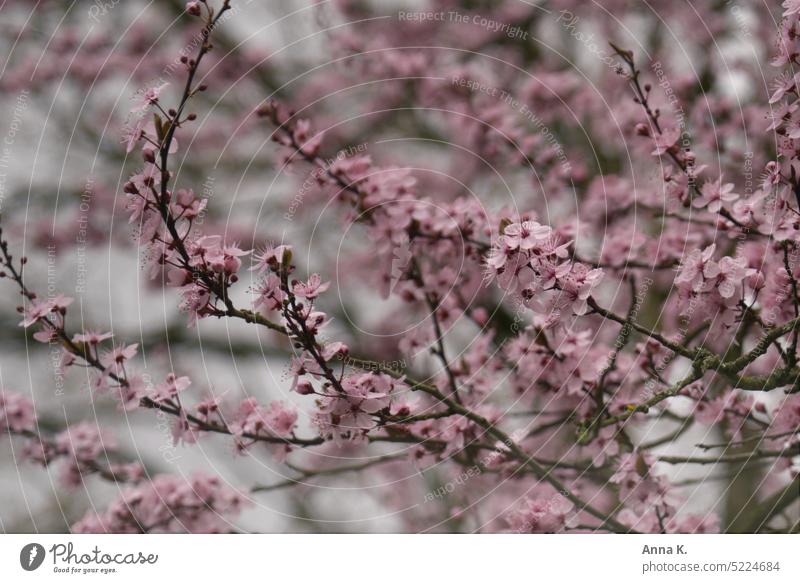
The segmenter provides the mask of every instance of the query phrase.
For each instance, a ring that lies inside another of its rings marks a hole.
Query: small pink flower
[[[721,179],[711,182],[705,182],[700,190],[701,196],[695,198],[692,203],[695,208],[702,208],[707,206],[708,211],[716,213],[721,210],[723,203],[729,203],[735,201],[739,198],[738,194],[732,192],[735,184],[727,183],[723,185]]]
[[[155,386],[151,397],[154,401],[158,402],[170,400],[178,396],[183,391],[187,389],[192,381],[186,376],[178,377],[173,373],[169,373],[166,377],[165,381]]]
[[[513,249],[517,247],[525,251],[530,250],[539,245],[541,241],[546,240],[550,235],[552,231],[550,227],[542,225],[534,221],[527,221],[520,223],[514,223],[505,227],[504,234],[506,235],[508,246]]]
[[[135,356],[138,350],[138,344],[132,344],[132,345],[116,347],[106,352],[100,359],[101,364],[105,367],[103,373],[103,377],[111,373],[118,376],[124,374],[124,363]]]
[[[96,346],[105,340],[112,338],[113,334],[110,332],[103,333],[91,331],[88,331],[81,334],[77,334],[73,336],[73,342],[78,343],[88,344],[92,346]]]
[[[138,103],[131,110],[132,113],[139,113],[143,111],[148,107],[158,101],[160,93],[162,92],[164,88],[169,84],[165,82],[158,86],[152,87],[145,90],[138,99]]]
[[[666,129],[660,134],[656,134],[654,137],[655,148],[651,154],[655,156],[662,156],[676,144],[681,134],[680,128],[675,127]]]

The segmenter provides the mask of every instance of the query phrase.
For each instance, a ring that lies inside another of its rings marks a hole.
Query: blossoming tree
[[[26,359],[49,366],[45,385],[32,392],[10,386],[17,362],[2,360],[0,423],[18,473],[31,463],[56,472],[60,485],[89,492],[100,481],[114,493],[68,525],[75,532],[217,532],[278,529],[260,513],[278,491],[292,501],[290,529],[351,529],[335,519],[335,489],[353,490],[396,518],[389,528],[406,531],[485,532],[798,532],[800,487],[800,295],[800,111],[800,1],[784,1],[778,31],[768,13],[695,6],[692,16],[674,2],[607,1],[600,6],[561,0],[539,7],[511,0],[482,11],[465,2],[434,2],[426,11],[387,13],[350,0],[310,6],[270,19],[238,0],[201,0],[132,10],[99,4],[77,16],[56,3],[5,2],[2,35],[12,49],[0,75],[3,92],[44,117],[41,142],[57,130],[72,137],[58,175],[35,152],[22,190],[4,199],[0,251],[6,294],[18,308],[20,337],[9,319],[3,343],[33,340]],[[134,423],[141,418],[165,419],[170,447],[184,452],[222,443],[225,455],[194,473],[150,459]],[[120,302],[140,323],[126,328],[91,311],[92,298],[115,285],[115,256],[134,252],[143,288]],[[75,294],[51,281],[50,266],[71,259]],[[234,372],[226,384],[207,372],[208,354]],[[61,423],[52,406],[67,393],[72,413]],[[90,150],[89,161],[73,162],[72,138]],[[240,374],[241,361],[254,356],[261,372]],[[274,398],[260,398],[266,370]],[[147,314],[164,313],[164,322],[145,324]],[[302,23],[298,38],[280,36]],[[639,23],[629,29],[612,12]],[[669,54],[683,41],[691,51]],[[120,447],[126,432],[136,447]]]

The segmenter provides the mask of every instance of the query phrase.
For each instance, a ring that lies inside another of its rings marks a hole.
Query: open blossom
[[[189,247],[189,252],[191,256],[190,263],[192,267],[204,268],[230,276],[238,273],[242,263],[240,258],[247,255],[251,252],[243,250],[234,244],[225,244],[220,236],[205,236],[192,243]]]
[[[519,248],[524,251],[529,251],[539,246],[541,242],[547,239],[551,233],[551,228],[544,225],[539,224],[534,221],[525,221],[521,223],[513,223],[507,226],[504,231],[506,245],[511,249]]]
[[[639,452],[625,453],[620,457],[620,461],[617,471],[609,480],[613,483],[619,484],[621,497],[632,510],[642,513],[658,508],[665,515],[671,515],[680,503],[681,499],[671,488],[667,479],[663,474],[658,474],[653,470],[654,459],[650,454]]]
[[[254,265],[249,269],[263,273],[271,269],[274,270],[284,263],[286,257],[291,254],[291,247],[286,245],[280,245],[276,246],[268,246],[263,252],[256,254]]]
[[[24,313],[24,317],[19,325],[26,328],[40,321],[45,318],[50,314],[54,312],[63,313],[66,309],[74,300],[73,298],[64,297],[62,294],[55,297],[44,301],[34,300],[29,304]]]
[[[125,374],[125,362],[135,356],[138,351],[138,344],[133,344],[128,346],[122,345],[114,348],[106,352],[101,356],[100,361],[104,366],[103,376],[111,374],[120,376]]]
[[[794,431],[800,424],[800,394],[794,394],[784,398],[775,409],[774,414],[774,430],[781,432]]]
[[[733,297],[739,287],[746,278],[755,273],[755,270],[748,268],[746,262],[740,259],[739,260],[726,256],[721,259],[718,264],[719,272],[715,283],[719,293],[723,298],[728,299]]]
[[[283,403],[278,401],[272,401],[265,412],[268,428],[278,436],[289,436],[293,433],[297,423],[298,415],[297,410],[287,406]]]
[[[148,386],[143,377],[139,375],[128,376],[127,382],[118,386],[117,388],[120,407],[128,411],[131,411],[139,407],[141,403],[141,399],[147,396],[147,392]]]
[[[719,272],[717,264],[712,260],[716,247],[715,243],[702,250],[696,249],[692,251],[684,262],[681,271],[674,281],[679,285],[683,284],[695,291],[702,288],[706,280],[715,278]]]
[[[207,204],[207,200],[197,198],[192,189],[179,189],[175,192],[171,207],[176,216],[188,219],[193,219],[199,216],[205,209]]]
[[[144,129],[147,124],[147,119],[143,116],[137,116],[135,119],[133,124],[126,127],[122,142],[125,144],[126,149],[126,153],[130,154],[134,150],[144,134]]]

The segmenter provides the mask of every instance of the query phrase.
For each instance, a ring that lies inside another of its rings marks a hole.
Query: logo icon
[[[45,550],[43,546],[37,543],[30,543],[23,547],[20,553],[20,563],[23,569],[27,571],[33,571],[40,567],[45,558]]]

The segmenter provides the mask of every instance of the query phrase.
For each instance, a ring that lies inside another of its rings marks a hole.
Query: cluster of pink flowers
[[[746,258],[725,256],[717,261],[713,257],[717,245],[713,244],[702,250],[696,248],[688,255],[675,279],[681,300],[684,304],[684,313],[691,313],[695,311],[703,317],[714,321],[714,328],[731,327],[735,324],[738,305],[752,301],[747,295],[758,282],[757,270],[749,267]]]
[[[569,259],[569,248],[572,243],[550,228],[531,219],[517,223],[511,223],[506,226],[493,247],[487,261],[491,277],[496,278],[502,287],[511,292],[518,292],[523,299],[534,311],[550,320],[560,318],[563,313],[581,315],[587,312],[587,301],[602,279],[603,273],[601,269],[592,269],[581,263],[574,262]]]

